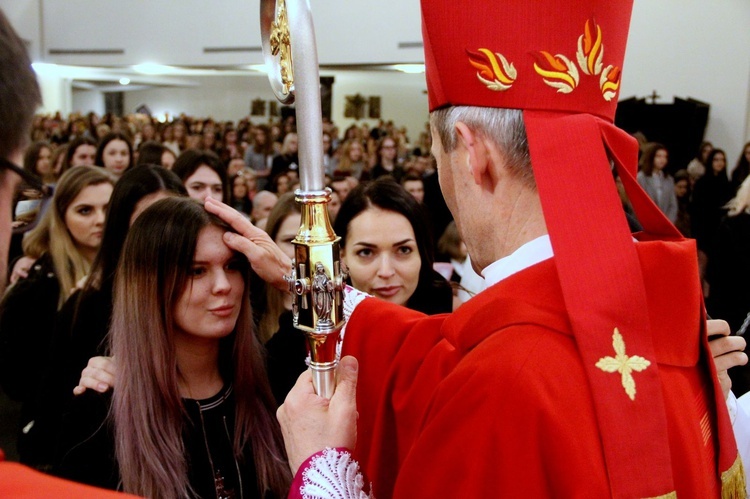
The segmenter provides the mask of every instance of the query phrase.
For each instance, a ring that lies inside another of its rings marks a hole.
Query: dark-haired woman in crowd
[[[147,164],[154,165],[158,165],[170,170],[175,162],[176,158],[175,154],[169,149],[158,142],[154,141],[145,141],[147,142],[142,142],[138,148],[138,157],[135,165],[143,165]]]
[[[649,196],[670,221],[674,223],[677,217],[677,202],[674,190],[674,182],[672,178],[665,169],[668,163],[668,150],[662,144],[654,143],[649,146],[641,159],[640,168],[637,177],[638,182],[643,188]]]
[[[708,263],[707,274],[711,292],[707,305],[709,314],[716,319],[726,320],[732,332],[737,332],[743,328],[747,331],[750,321],[750,288],[746,285],[750,277],[750,201],[750,176],[743,181],[735,197],[727,203],[728,212],[719,225],[714,242],[714,251]],[[732,390],[738,398],[750,389],[750,369],[746,366],[739,366],[729,370],[732,381]]]
[[[372,167],[370,175],[373,180],[388,175],[392,177],[396,182],[400,182],[404,174],[404,170],[398,163],[397,157],[398,151],[398,144],[395,138],[390,136],[386,136],[379,140],[376,151],[377,157],[376,164]]]
[[[93,166],[96,164],[97,142],[89,137],[80,137],[71,141],[68,145],[66,152],[65,159],[63,160],[62,167],[59,173],[61,175],[70,168],[78,166]]]
[[[284,497],[290,481],[281,435],[274,416],[275,407],[266,377],[262,348],[254,332],[249,293],[247,260],[227,247],[222,239],[228,227],[193,200],[172,198],[156,202],[136,220],[128,235],[115,281],[115,298],[109,345],[118,365],[117,382],[111,397],[90,392],[77,400],[66,419],[61,463],[56,472],[68,478],[148,497]]]
[[[129,138],[122,133],[118,132],[111,132],[102,138],[97,148],[95,160],[95,165],[103,167],[112,173],[119,180],[123,173],[132,167],[133,163],[133,152],[132,145]]]
[[[279,155],[273,158],[269,178],[272,184],[277,176],[292,171],[297,173],[299,161],[298,156],[298,137],[296,133],[290,132],[285,135],[282,144]]]
[[[433,243],[424,211],[418,202],[391,178],[384,178],[373,182],[362,184],[351,191],[342,204],[335,221],[334,230],[341,238],[342,262],[348,267],[350,282],[353,287],[379,298],[428,314],[447,313],[453,309],[453,295],[451,285],[433,269]],[[281,402],[294,384],[296,378],[307,368],[304,361],[305,343],[303,333],[293,328],[290,316],[288,321],[280,320],[280,329],[267,344],[269,355],[269,372],[275,397]]]
[[[230,193],[226,167],[222,163],[217,155],[211,152],[188,149],[179,156],[171,169],[182,181],[185,186],[190,197],[202,201],[209,196],[219,201],[228,202],[230,197]]]
[[[706,173],[696,182],[693,194],[691,211],[692,235],[696,240],[699,252],[699,262],[702,275],[705,275],[706,264],[711,257],[715,235],[724,213],[724,206],[732,197],[732,188],[726,172],[726,155],[722,149],[713,149],[708,155],[706,163]]]
[[[676,172],[674,178],[674,190],[678,208],[677,213],[677,217],[674,223],[675,227],[679,230],[682,235],[686,237],[691,237],[690,203],[692,195],[689,173],[684,169]]]
[[[700,143],[696,157],[689,162],[686,168],[691,180],[691,189],[693,188],[696,181],[706,173],[706,163],[709,153],[713,150],[713,146],[711,142],[705,141]]]
[[[249,194],[247,178],[245,173],[242,170],[233,176],[230,182],[232,187],[230,205],[235,209],[249,216],[249,215],[252,210],[252,203]]]
[[[744,146],[735,168],[732,173],[731,182],[734,192],[736,193],[742,183],[750,174],[750,142],[747,142]]]
[[[342,259],[348,267],[352,286],[382,299],[428,314],[451,312],[452,294],[450,286],[433,268],[434,258],[432,237],[423,207],[406,190],[391,179],[388,178],[359,185],[348,194],[338,213],[334,227],[336,234],[341,237]]]
[[[24,158],[24,169],[33,173],[41,179],[46,184],[51,184],[56,182],[56,176],[51,161],[52,153],[52,149],[49,143],[45,141],[38,141],[31,144],[26,151]]]

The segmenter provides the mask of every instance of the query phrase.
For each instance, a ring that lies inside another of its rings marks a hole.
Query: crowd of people
[[[709,142],[702,142],[694,159],[687,165],[670,165],[668,147],[658,143],[643,143],[637,179],[641,186],[662,212],[679,230],[681,234],[696,241],[704,295],[709,315],[726,320],[734,332],[750,324],[750,295],[743,283],[750,278],[750,270],[746,256],[750,250],[750,232],[746,221],[750,213],[750,183],[747,179],[750,172],[750,142],[745,144],[734,168],[730,169],[726,153]],[[739,396],[750,390],[750,374],[744,367],[730,370],[734,384],[734,391]],[[630,210],[627,199],[623,197],[626,210]]]
[[[655,143],[644,151],[638,177],[627,162],[636,159],[635,141],[612,125],[619,70],[583,82],[572,109],[546,87],[575,91],[580,73],[556,82],[519,78],[519,92],[499,94],[515,84],[517,69],[500,54],[467,51],[458,41],[470,25],[503,48],[523,76],[557,77],[537,64],[565,69],[566,56],[543,53],[536,64],[525,63],[530,41],[512,31],[529,16],[529,4],[518,1],[507,5],[503,29],[485,24],[456,2],[423,2],[430,96],[430,131],[413,144],[391,123],[347,129],[341,138],[333,123],[323,122],[324,165],[332,199],[329,210],[349,275],[339,389],[328,403],[313,394],[303,335],[295,329],[283,274],[291,268],[292,244],[301,217],[294,201],[300,162],[293,116],[270,126],[181,118],[164,125],[144,116],[31,116],[41,97],[22,43],[0,12],[0,52],[17,78],[0,78],[0,104],[12,97],[18,117],[0,105],[0,177],[2,212],[0,290],[8,284],[0,303],[0,387],[23,405],[17,443],[21,461],[42,471],[87,484],[152,497],[340,497],[342,489],[365,498],[355,456],[382,497],[581,497],[739,497],[746,493],[745,476],[726,406],[726,368],[747,362],[741,337],[728,338],[724,323],[706,323],[702,299],[717,311],[734,303],[719,283],[729,280],[750,204],[747,156],[729,179],[724,152],[707,146],[685,172],[669,176],[667,149]],[[580,38],[577,62],[586,78],[603,70],[591,33],[624,32],[607,40],[609,62],[622,63],[628,10],[593,2],[570,6],[575,23],[558,31]],[[706,283],[701,290],[694,243],[681,237],[672,222],[696,239]],[[743,329],[749,321],[739,311],[720,313]],[[611,166],[625,195],[618,203]],[[17,469],[13,482],[23,482],[29,470]],[[453,65],[468,54],[473,64]],[[39,490],[48,482],[35,475]]]
[[[216,256],[221,224],[199,207],[209,199],[228,204],[266,233],[291,260],[301,214],[292,192],[299,187],[297,137],[293,118],[269,126],[195,119],[185,116],[165,126],[145,116],[99,117],[92,113],[85,116],[35,116],[29,145],[24,149],[24,169],[55,192],[48,200],[40,190],[21,186],[14,201],[14,231],[9,261],[9,286],[0,304],[0,384],[7,395],[22,404],[17,444],[21,462],[51,473],[89,484],[158,496],[208,495],[215,480],[221,480],[221,493],[257,488],[278,497],[290,480],[272,408],[281,403],[307,365],[304,335],[292,325],[291,296],[265,284],[228,249]],[[425,132],[417,144],[409,144],[403,131],[384,121],[378,127],[352,126],[340,138],[333,123],[324,123],[326,182],[331,189],[330,218],[340,239],[351,286],[388,301],[428,314],[448,313],[481,289],[481,279],[472,271],[454,223],[450,237],[436,238],[449,223]],[[207,314],[224,320],[215,333],[199,332],[192,336],[216,336],[216,344],[200,346],[207,364],[192,365],[200,341],[191,337],[192,320],[203,328],[199,310],[209,301],[221,309]],[[81,371],[85,377],[96,371],[104,387],[79,396]],[[199,425],[203,434],[223,437],[205,449],[200,432],[179,438],[185,428]],[[131,447],[138,421],[157,419]],[[205,280],[200,303],[187,300]],[[163,312],[185,305],[186,318]],[[469,273],[478,281],[462,288],[460,278]],[[131,260],[133,276],[116,269]],[[244,351],[234,368],[223,359],[235,356]],[[227,440],[217,423],[228,418]],[[174,457],[180,446],[186,446],[187,459]],[[134,326],[134,307],[139,309],[139,326]],[[121,466],[122,462],[139,462],[141,467]],[[130,333],[134,327],[142,333],[141,339]],[[148,338],[164,337],[162,346]],[[152,300],[148,313],[141,305]]]

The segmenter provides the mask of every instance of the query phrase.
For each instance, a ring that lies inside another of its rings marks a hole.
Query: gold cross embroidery
[[[615,357],[603,357],[596,363],[596,367],[607,373],[619,372],[621,375],[621,381],[626,393],[631,400],[635,399],[636,390],[635,381],[632,375],[632,371],[639,372],[645,370],[651,363],[645,358],[638,356],[627,356],[624,340],[618,329],[615,327],[613,337],[613,345],[616,355]]]

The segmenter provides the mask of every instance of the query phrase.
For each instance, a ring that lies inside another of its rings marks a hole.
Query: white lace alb
[[[364,481],[357,462],[353,460],[349,452],[326,448],[323,453],[311,459],[302,476],[303,484],[300,488],[300,492],[303,499],[374,499],[372,495],[364,492]]]

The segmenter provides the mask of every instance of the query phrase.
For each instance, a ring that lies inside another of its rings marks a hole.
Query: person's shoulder
[[[585,383],[585,374],[574,339],[571,335],[545,326],[534,324],[518,324],[500,329],[489,335],[467,354],[461,362],[461,368],[468,372],[473,371],[483,378],[503,381],[497,386],[501,392],[525,391],[535,387],[554,385],[563,385],[573,388],[580,382]]]
[[[29,297],[33,299],[35,303],[45,303],[43,296],[50,295],[56,297],[59,291],[59,287],[52,262],[51,257],[45,254],[32,264],[29,270],[29,275],[25,278],[20,279],[7,290],[3,298],[4,308],[9,308],[11,302],[19,300],[25,301]]]

